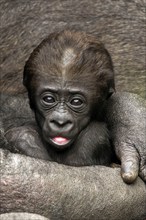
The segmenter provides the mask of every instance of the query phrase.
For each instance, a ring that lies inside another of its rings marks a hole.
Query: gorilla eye
[[[70,103],[71,103],[72,106],[77,107],[81,107],[83,103],[83,101],[82,100],[78,98],[73,98],[75,99],[72,99]]]
[[[44,95],[43,100],[46,104],[54,104],[55,102],[55,98],[52,96],[45,96]]]

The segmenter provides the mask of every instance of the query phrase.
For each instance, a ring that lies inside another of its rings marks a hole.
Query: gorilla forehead
[[[41,52],[36,59],[34,63],[33,61],[33,78],[40,82],[41,78],[44,81],[55,81],[60,83],[58,84],[70,84],[74,83],[74,85],[79,83],[80,81],[80,85],[85,83],[86,85],[89,84],[94,84],[94,83],[97,79],[97,68],[95,68],[95,64],[91,63],[88,63],[88,59],[84,64],[82,57],[82,54],[77,54],[74,48],[66,48],[62,53],[62,54],[59,58],[54,58],[46,57],[47,53],[43,58]],[[90,80],[86,80],[89,79],[90,77]]]
[[[58,74],[62,76],[67,74],[71,76],[78,74],[78,77],[82,72],[82,75],[90,74],[96,71],[97,74],[98,69],[102,67],[107,68],[111,67],[111,61],[109,56],[106,50],[101,42],[100,42],[94,37],[81,32],[79,34],[78,32],[62,31],[62,32],[51,35],[47,38],[36,48],[32,54],[31,58],[30,67],[31,69],[31,64],[35,70],[36,68],[43,73],[40,74]]]
[[[89,35],[82,33],[66,31],[61,31],[63,32],[52,34],[47,38],[34,50],[25,66],[25,79],[27,75],[28,84],[26,85],[32,84],[31,87],[35,87],[41,81],[47,82],[51,83],[51,81],[59,81],[59,84],[63,87],[67,84],[73,82],[75,86],[77,82],[80,82],[80,86],[82,83],[89,91],[98,87],[102,83],[103,86],[106,86],[108,82],[113,78],[113,74],[110,73],[108,77],[106,77],[107,70],[113,72],[112,62],[107,50],[104,48],[103,44],[93,37]],[[101,74],[104,76],[101,78]]]
[[[35,79],[36,84],[35,85],[37,89],[37,93],[39,94],[45,91],[55,91],[59,93],[59,94],[63,93],[66,94],[71,93],[73,94],[78,93],[83,94],[86,96],[91,96],[92,93],[92,98],[95,94],[96,96],[96,89],[95,85],[96,85],[95,81],[91,82],[92,81],[87,81],[87,78],[84,82],[84,80],[80,81],[77,79],[73,79],[71,80],[66,77],[66,76],[51,77],[45,76],[47,77],[40,77],[40,80]]]

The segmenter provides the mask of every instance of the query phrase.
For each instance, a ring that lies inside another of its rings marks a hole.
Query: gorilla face
[[[28,90],[30,101],[30,105],[34,112],[44,140],[52,146],[61,150],[67,148],[73,144],[80,133],[87,127],[89,123],[98,119],[102,109],[103,103],[114,89],[114,80],[112,62],[110,56],[104,46],[93,37],[77,32],[64,31],[59,33],[53,34],[46,39],[34,50],[25,66],[24,73],[24,84]]]

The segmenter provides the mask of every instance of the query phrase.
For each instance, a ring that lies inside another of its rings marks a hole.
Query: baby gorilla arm
[[[37,130],[36,126],[30,125],[26,125],[28,126],[24,126],[12,128],[8,130],[5,134],[5,138],[8,140],[9,144],[9,150],[15,153],[18,153],[26,155],[32,157],[40,159],[49,160],[51,160],[47,152],[47,151],[42,142],[39,134]]]
[[[40,159],[52,161],[51,160],[64,164],[74,166],[97,165],[110,165],[112,156],[112,152],[109,140],[109,136],[108,131],[105,124],[97,122],[92,122],[81,132],[75,141],[69,149],[61,151],[56,151],[53,147],[48,144],[44,143],[41,138],[37,127],[33,125],[22,126],[9,129],[5,134],[5,138],[9,141],[9,150],[13,152],[23,154],[32,157]]]

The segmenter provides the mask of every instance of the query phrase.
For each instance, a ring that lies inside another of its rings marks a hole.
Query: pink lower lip
[[[52,138],[52,140],[55,144],[60,145],[65,145],[69,143],[71,141],[69,139],[62,137],[56,137]]]

